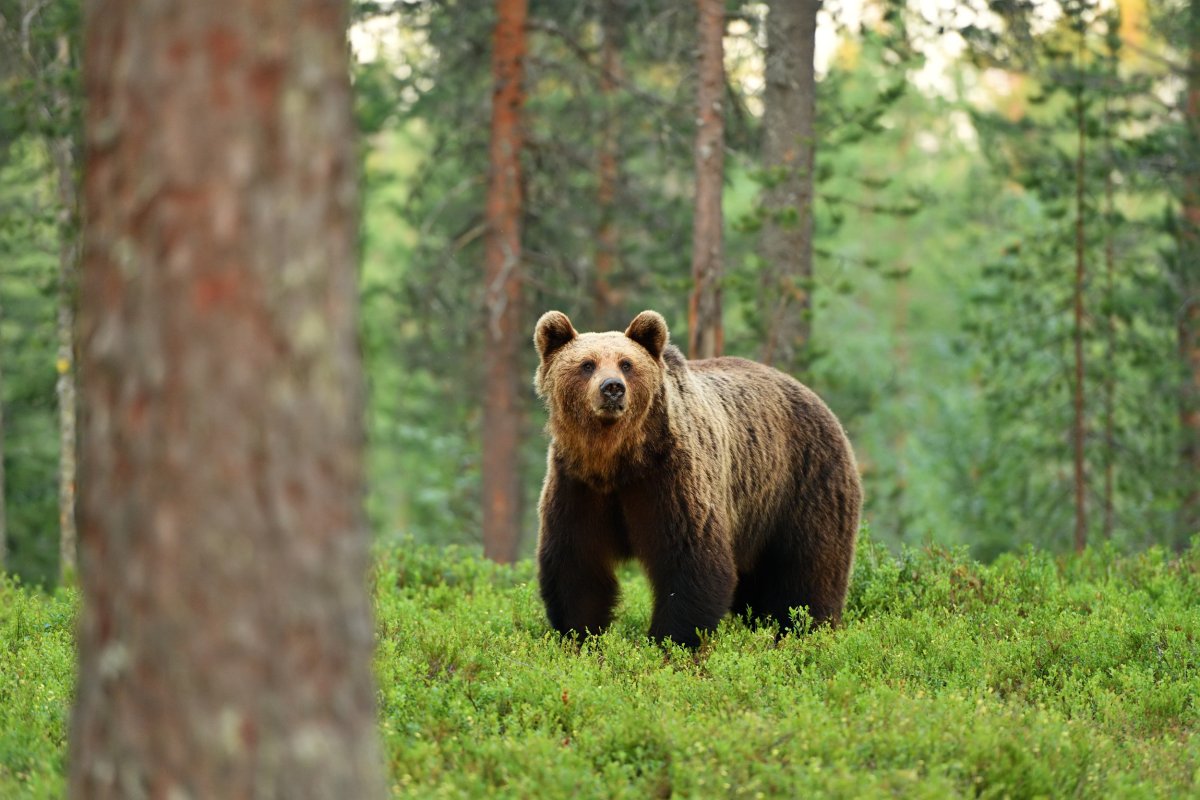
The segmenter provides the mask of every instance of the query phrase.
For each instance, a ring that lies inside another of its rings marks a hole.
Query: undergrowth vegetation
[[[582,643],[559,641],[547,628],[529,561],[510,568],[487,563],[464,551],[403,546],[378,553],[375,570],[380,721],[394,794],[415,797],[976,797],[1175,797],[1200,793],[1200,543],[1178,557],[1155,549],[1133,557],[1095,549],[1080,557],[1058,557],[1037,550],[1003,557],[987,567],[941,548],[905,552],[898,558],[868,541],[860,549],[844,625],[776,640],[774,632],[729,617],[696,653],[647,642],[651,598],[645,580],[632,569],[623,576],[623,602],[610,632]],[[67,718],[73,675],[71,630],[77,598],[65,591],[49,596],[10,584],[0,586],[0,797],[54,797],[63,794]]]

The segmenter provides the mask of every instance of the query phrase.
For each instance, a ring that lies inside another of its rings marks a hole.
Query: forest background
[[[775,358],[820,393],[844,422],[857,451],[867,490],[866,519],[881,542],[965,544],[983,560],[1029,543],[1057,549],[1105,538],[1124,548],[1183,546],[1198,527],[1200,350],[1195,226],[1200,219],[1200,75],[1200,11],[1184,2],[826,3],[816,34],[812,273],[779,288],[762,242],[766,227],[801,225],[809,209],[772,210],[766,198],[783,178],[763,161],[767,4],[727,2],[723,24],[723,352],[760,359],[773,331],[769,299],[792,293],[811,332],[797,352]],[[566,311],[580,330],[622,328],[643,307],[662,311],[680,345],[690,341],[698,15],[693,5],[645,0],[533,1],[526,24],[520,188],[521,256],[516,273],[515,349],[499,354],[486,335],[497,309],[484,278],[495,11],[469,2],[355,3],[355,86],[363,168],[361,331],[368,382],[368,513],[380,540],[410,536],[430,544],[484,544],[485,401],[505,394],[516,444],[489,472],[510,477],[517,544],[502,559],[531,553],[544,450],[544,413],[533,393],[532,324],[548,308]],[[32,583],[52,584],[73,568],[74,434],[72,323],[78,255],[79,15],[75,3],[2,0],[0,7],[0,369],[3,463],[2,550],[7,568]],[[496,392],[495,372],[510,377],[512,392]]]

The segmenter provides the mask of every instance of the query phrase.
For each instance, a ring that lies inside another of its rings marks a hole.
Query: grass
[[[652,645],[644,638],[650,615],[650,594],[640,574],[628,572],[619,620],[606,635],[583,643],[561,642],[547,631],[530,562],[499,568],[463,551],[408,547],[380,551],[375,570],[381,728],[395,795],[418,797],[1015,797],[1174,797],[1200,794],[1200,544],[1178,557],[1157,550],[1126,557],[1104,549],[1062,559],[1034,550],[984,566],[945,550],[907,551],[897,558],[869,542],[860,551],[844,627],[776,640],[772,632],[728,618],[697,653]],[[56,797],[63,792],[65,722],[72,680],[71,622],[76,598],[64,593],[50,597],[9,584],[0,589],[0,797]]]
[[[65,756],[68,714],[74,682],[74,645],[73,634],[77,601],[75,594],[63,591],[52,596],[20,587],[0,573],[0,798],[40,798],[61,797],[65,790]]]

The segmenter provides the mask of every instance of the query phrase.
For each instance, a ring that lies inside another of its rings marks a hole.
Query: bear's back
[[[689,449],[697,449],[713,460],[709,474],[725,487],[726,505],[739,547],[755,548],[755,532],[763,533],[782,506],[820,504],[834,499],[824,495],[836,486],[839,504],[859,495],[857,468],[843,428],[828,406],[811,390],[787,374],[760,363],[732,356],[687,361],[675,347],[673,353],[664,353],[671,390],[675,393],[674,416],[694,417],[699,408],[704,419],[672,420],[672,427],[690,440]]]
[[[799,436],[803,441],[840,440],[844,435],[841,425],[826,405],[814,392],[791,376],[767,365],[737,357],[723,357],[686,361],[678,349],[672,346],[664,354],[671,387],[679,395],[697,394],[702,406],[723,417],[731,432],[752,446],[786,444],[775,436],[773,441],[765,441],[762,435],[787,433],[786,440]],[[688,408],[690,403],[683,403],[680,408]]]

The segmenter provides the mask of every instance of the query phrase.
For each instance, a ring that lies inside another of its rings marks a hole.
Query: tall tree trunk
[[[357,335],[356,243],[357,191],[343,3],[326,0],[160,0],[154,3],[88,1],[85,8],[85,227],[80,318],[81,416],[80,574],[84,595],[76,705],[71,727],[70,794],[76,798],[175,797],[371,798],[383,795],[371,669],[373,631],[365,583],[369,543],[362,510],[362,384]]]
[[[519,452],[524,374],[520,366],[518,347],[526,342],[521,330],[521,228],[522,204],[519,161],[522,142],[523,73],[526,44],[527,0],[497,0],[493,47],[493,90],[489,182],[486,206],[487,231],[485,261],[485,379],[483,387],[483,537],[485,557],[501,562],[512,562],[517,555],[521,516],[521,476]]]
[[[721,285],[723,261],[723,231],[722,200],[724,152],[723,105],[725,84],[723,62],[724,0],[697,0],[699,56],[698,63],[698,126],[694,148],[695,171],[696,175],[692,268],[693,288],[689,305],[689,354],[691,358],[708,358],[721,355],[723,348]]]
[[[1073,400],[1073,444],[1075,515],[1074,546],[1077,552],[1085,549],[1087,540],[1086,477],[1084,452],[1085,440],[1085,371],[1083,343],[1086,238],[1085,234],[1086,126],[1084,96],[1083,61],[1084,35],[1082,18],[1079,23],[1078,85],[1076,95],[1076,119],[1078,136],[1076,166],[1075,272],[1073,298],[1074,383]]]
[[[1109,99],[1106,93],[1104,102],[1105,170],[1104,187],[1105,201],[1104,248],[1105,270],[1105,304],[1107,308],[1105,323],[1105,345],[1107,356],[1104,377],[1104,481],[1103,538],[1111,541],[1115,520],[1114,497],[1114,477],[1116,458],[1115,427],[1116,355],[1116,318],[1114,309],[1115,293],[1115,258],[1113,229],[1116,223],[1113,172],[1116,167],[1112,144],[1112,124],[1109,110]]]
[[[4,353],[2,343],[0,341],[0,574],[6,570],[8,561],[7,509],[6,496],[6,473],[4,459],[6,451],[5,442],[5,426],[3,396],[3,357]],[[0,307],[0,323],[4,316]]]
[[[57,369],[56,391],[59,423],[59,471],[58,490],[60,545],[60,580],[66,583],[74,582],[77,568],[76,491],[76,384],[74,358],[75,289],[78,270],[79,246],[79,172],[77,168],[78,141],[72,114],[73,99],[69,94],[63,81],[59,79],[52,90],[53,114],[64,129],[50,147],[57,175],[60,247],[56,313]],[[68,36],[60,35],[57,41],[57,63],[61,76],[70,72],[73,61]]]
[[[593,313],[596,330],[614,329],[619,323],[616,317],[618,302],[611,281],[617,265],[618,244],[615,201],[619,176],[618,158],[620,114],[617,102],[617,92],[621,78],[620,37],[622,15],[621,0],[604,0],[601,10],[601,60],[600,91],[604,117],[599,146],[597,203],[600,220],[597,237],[593,299]]]
[[[822,0],[772,0],[767,17],[766,81],[764,91],[763,140],[763,161],[769,178],[762,202],[766,213],[762,231],[761,250],[764,262],[764,297],[760,306],[766,315],[762,361],[801,371],[808,365],[812,307],[810,296],[813,274],[813,186],[815,151],[815,78],[814,63],[816,24]]]
[[[1188,26],[1190,51],[1185,121],[1184,150],[1181,155],[1183,179],[1183,209],[1178,264],[1181,298],[1178,328],[1178,344],[1182,368],[1180,415],[1182,433],[1181,472],[1184,495],[1181,510],[1181,535],[1177,544],[1182,547],[1190,536],[1200,531],[1200,0],[1190,2]]]
[[[59,209],[59,266],[57,282],[56,335],[57,346],[56,367],[57,371],[56,390],[58,411],[59,451],[58,494],[60,545],[60,580],[67,583],[73,582],[77,571],[76,488],[76,385],[73,348],[75,288],[79,249],[78,172],[76,168],[76,145],[74,135],[69,133],[55,139],[49,147],[55,168]],[[60,98],[62,104],[70,104],[70,98]]]

